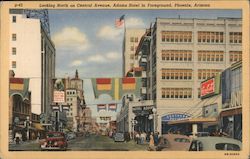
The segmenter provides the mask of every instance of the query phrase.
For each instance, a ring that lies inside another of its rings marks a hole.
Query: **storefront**
[[[240,140],[242,140],[242,66],[241,62],[236,62],[238,63],[235,63],[229,68],[222,72],[222,110],[220,114],[220,126],[222,131],[230,137]]]

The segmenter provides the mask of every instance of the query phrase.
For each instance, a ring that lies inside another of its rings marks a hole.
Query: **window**
[[[215,76],[222,71],[218,69],[199,69],[198,72],[198,79],[201,80],[207,79]]]
[[[181,42],[190,43],[192,42],[192,32],[190,31],[162,31],[161,36],[162,42],[172,42],[177,43]]]
[[[240,151],[240,149],[239,145],[234,144],[230,143],[219,143],[215,145],[215,148],[218,150],[229,150],[236,151]]]
[[[16,55],[16,47],[12,47],[12,55]]]
[[[229,42],[232,43],[237,44],[238,43],[242,43],[242,32],[230,32],[229,35]]]
[[[224,33],[222,32],[214,32],[202,31],[198,31],[198,43],[223,43],[224,41]]]
[[[242,59],[242,51],[229,51],[230,58],[230,62],[232,63],[235,62],[243,60]]]
[[[172,79],[177,80],[191,80],[192,78],[192,72],[194,72],[190,69],[162,69],[162,79],[167,80],[171,79],[174,80]]]
[[[192,61],[192,51],[190,50],[162,50],[162,60],[165,61]]]
[[[209,51],[205,50],[207,51],[198,51],[198,61],[213,62],[223,62],[224,58],[224,52],[222,51]]]
[[[138,37],[135,37],[135,42],[138,42]]]
[[[162,98],[180,99],[185,98],[192,98],[192,88],[162,88]]]
[[[16,61],[12,61],[12,68],[16,68]]]
[[[15,23],[16,23],[16,16],[13,16],[12,18],[12,22]]]
[[[130,51],[134,51],[134,46],[131,46]]]
[[[16,41],[17,37],[16,38],[16,34],[12,34],[12,41]]]
[[[130,42],[134,42],[134,37],[130,37]]]

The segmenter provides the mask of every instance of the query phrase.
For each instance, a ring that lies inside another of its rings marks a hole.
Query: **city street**
[[[135,143],[135,142],[131,140],[130,142],[115,142],[110,138],[106,136],[92,135],[88,137],[79,137],[75,139],[68,141],[68,147],[67,151],[140,151],[147,150],[147,144],[143,145],[139,145]],[[35,142],[30,142],[28,143],[23,143],[19,145],[15,145],[13,144],[9,146],[9,150],[12,151],[40,151],[39,143]]]

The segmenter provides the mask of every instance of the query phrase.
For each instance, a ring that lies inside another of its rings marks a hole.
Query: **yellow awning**
[[[189,119],[179,120],[173,121],[169,121],[168,125],[169,123],[169,125],[182,124],[186,124],[190,123],[188,124],[197,123],[213,123],[217,122],[217,119],[215,118],[193,118]]]
[[[44,130],[44,127],[39,123],[33,123],[35,128],[38,130]]]

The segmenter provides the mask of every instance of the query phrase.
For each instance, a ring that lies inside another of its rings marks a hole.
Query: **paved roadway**
[[[148,144],[140,145],[136,144],[134,141],[124,142],[115,142],[110,138],[106,136],[92,135],[88,137],[78,137],[75,139],[68,141],[68,147],[67,151],[146,151],[148,146],[146,145]],[[11,144],[9,146],[9,150],[12,151],[40,151],[40,147],[38,143],[34,141],[34,142],[23,143],[19,145]]]

